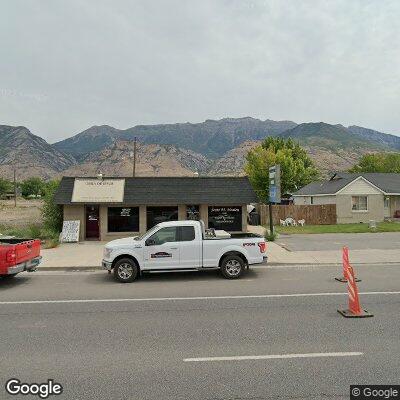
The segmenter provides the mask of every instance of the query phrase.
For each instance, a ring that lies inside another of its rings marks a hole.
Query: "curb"
[[[39,272],[43,272],[47,271],[52,272],[56,271],[71,272],[87,272],[102,271],[106,272],[107,270],[98,265],[96,266],[74,266],[52,267],[40,267],[36,270]],[[314,267],[338,267],[343,265],[340,263],[287,263],[273,262],[269,262],[265,264],[255,265],[249,268],[258,268],[256,267],[268,268],[268,266],[274,267],[279,266],[288,268],[293,267],[293,268],[301,266]],[[379,263],[352,263],[352,265],[357,266],[380,265]],[[394,261],[389,262],[384,262],[383,265],[400,265],[400,262]]]
[[[38,267],[37,271],[40,272],[49,271],[53,272],[54,271],[74,271],[78,272],[83,271],[92,271],[101,270],[106,272],[106,270],[100,266],[64,266],[62,267]]]

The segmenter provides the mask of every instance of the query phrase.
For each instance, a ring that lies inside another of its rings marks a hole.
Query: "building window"
[[[139,207],[108,207],[108,232],[139,232]]]
[[[314,199],[312,195],[310,198],[310,204],[313,205],[314,203]]]
[[[200,209],[199,205],[187,205],[187,219],[190,220],[196,220],[196,221],[200,220]]]
[[[220,229],[228,231],[242,231],[242,206],[234,206],[220,207],[216,206],[214,207],[208,207],[208,224],[209,228]]]
[[[352,211],[367,211],[368,209],[368,203],[367,196],[352,196]]]
[[[178,207],[147,207],[147,229],[151,228],[159,223],[169,221],[178,221]]]

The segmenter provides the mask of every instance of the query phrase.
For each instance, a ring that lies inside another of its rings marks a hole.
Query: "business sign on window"
[[[232,206],[220,207],[214,206],[216,207],[208,207],[208,224],[209,228],[220,229],[228,231],[242,231],[242,206]]]
[[[139,232],[139,207],[108,207],[108,232]]]
[[[125,179],[82,179],[78,178],[75,179],[71,203],[122,203],[124,198]]]

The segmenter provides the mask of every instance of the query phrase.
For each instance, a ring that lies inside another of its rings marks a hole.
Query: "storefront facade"
[[[207,227],[225,230],[229,232],[241,232],[247,230],[247,204],[257,202],[256,196],[247,178],[243,177],[179,177],[101,178],[70,178],[64,177],[55,198],[56,202],[63,207],[63,215],[64,221],[80,221],[79,239],[108,241],[113,239],[141,234],[160,222],[189,219],[194,220],[202,219]]]

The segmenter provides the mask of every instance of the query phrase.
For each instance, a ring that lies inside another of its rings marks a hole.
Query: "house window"
[[[313,205],[314,203],[314,199],[312,195],[310,198],[310,204]]]
[[[367,196],[352,196],[352,211],[367,211],[368,209],[368,203]]]
[[[108,207],[108,232],[139,232],[139,207]]]

